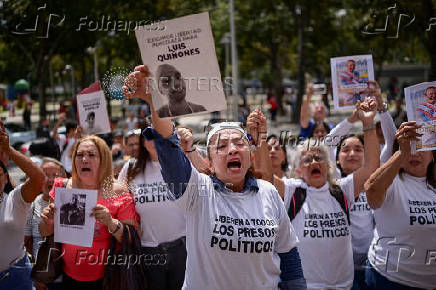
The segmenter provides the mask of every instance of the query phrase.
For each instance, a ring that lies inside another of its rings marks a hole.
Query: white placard
[[[368,81],[374,81],[374,73],[372,55],[356,55],[354,56],[348,56],[331,58],[331,73],[333,93],[334,103],[336,109],[349,108],[353,108],[358,100],[363,101],[367,95],[361,94],[367,87]]]
[[[150,80],[153,91],[152,95],[155,108],[161,118],[173,117],[225,110],[227,107],[218,64],[215,51],[214,41],[210,25],[209,16],[207,12],[191,15],[158,23],[162,30],[156,30],[156,25],[143,26],[135,31],[143,62],[148,66],[153,76]]]
[[[418,130],[418,133],[424,134],[419,142],[412,142],[412,152],[419,151],[436,150],[436,82],[425,82],[419,84],[407,87],[404,89],[406,101],[407,115],[409,121],[415,121],[423,127]]]
[[[84,130],[84,134],[88,135],[97,134],[103,134],[108,133],[111,131],[107,109],[105,96],[102,90],[100,90],[95,92],[86,94],[77,94],[77,100],[79,119],[80,124]]]
[[[96,207],[98,191],[96,190],[89,190],[70,188],[65,188],[59,187],[55,189],[55,208],[56,206],[54,225],[54,242],[66,243],[86,247],[91,247],[93,242],[95,222],[95,218],[90,216],[92,208]]]

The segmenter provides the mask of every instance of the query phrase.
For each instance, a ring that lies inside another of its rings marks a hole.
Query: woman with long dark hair
[[[403,123],[396,132],[397,146],[393,146],[395,152],[389,160],[371,175],[365,186],[368,203],[374,209],[375,227],[374,236],[368,254],[369,266],[366,270],[366,282],[373,289],[433,289],[436,284],[436,267],[434,251],[436,243],[436,168],[434,151],[420,151],[415,153],[411,152],[411,141],[418,141],[421,136],[417,131],[421,126],[417,125],[415,121]]]
[[[140,134],[139,141],[140,145],[138,158],[132,158],[125,165],[119,174],[118,181],[126,185],[133,194],[135,203],[135,208],[141,220],[141,242],[144,254],[152,259],[146,260],[147,277],[152,289],[162,290],[169,289],[180,289],[183,284],[185,274],[186,262],[186,248],[185,244],[186,228],[186,221],[182,210],[173,202],[168,198],[168,187],[163,178],[161,172],[161,166],[158,160],[158,155],[153,141],[147,140]],[[145,123],[143,129],[148,127]]]
[[[353,251],[354,273],[353,289],[358,290],[366,289],[365,278],[365,268],[368,250],[373,237],[374,228],[375,224],[374,220],[373,213],[367,202],[366,194],[363,190],[359,195],[354,204],[350,207],[349,211],[351,226],[351,235]],[[363,136],[350,134],[343,137],[338,145],[336,153],[336,164],[341,173],[341,177],[344,178],[354,173],[364,166],[365,159],[364,146],[364,140]]]
[[[268,148],[273,170],[273,174],[280,178],[285,178],[289,170],[288,166],[289,166],[287,155],[286,146],[282,144],[279,139],[276,135],[272,134],[267,137]]]

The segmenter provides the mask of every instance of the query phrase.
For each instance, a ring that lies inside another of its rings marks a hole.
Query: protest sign
[[[407,87],[404,89],[406,104],[408,121],[414,121],[423,126],[417,132],[423,134],[420,141],[412,142],[412,151],[419,151],[436,150],[436,82],[426,82]]]
[[[94,92],[82,94],[77,94],[77,102],[79,118],[80,125],[82,126],[86,135],[99,134],[103,134],[111,132],[105,97],[102,89]]]
[[[368,81],[374,81],[374,73],[372,55],[357,55],[353,56],[348,56],[331,58],[331,73],[333,93],[334,103],[336,109],[349,108],[353,108],[358,100],[363,101],[368,94],[364,93],[368,86]]]
[[[225,110],[227,107],[214,45],[214,41],[207,12],[161,22],[165,30],[156,30],[148,25],[140,27],[135,32],[144,65],[148,66],[153,76],[149,79],[152,90],[152,100],[156,110],[161,118],[172,118],[178,116]]]
[[[97,190],[87,190],[72,188],[63,188],[59,187],[55,189],[55,208],[56,206],[54,225],[54,242],[66,243],[91,248],[94,236],[95,218],[90,216],[92,209],[97,205]]]

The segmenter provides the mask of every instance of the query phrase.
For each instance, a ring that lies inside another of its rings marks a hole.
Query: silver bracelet
[[[371,124],[373,125],[370,125],[363,127],[363,131],[365,131],[363,132],[376,129],[376,125],[375,124]]]

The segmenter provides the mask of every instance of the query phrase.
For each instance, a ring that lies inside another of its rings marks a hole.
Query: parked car
[[[47,139],[45,138],[40,138],[36,139],[33,139],[28,142],[25,143],[20,146],[20,151],[27,156],[31,156],[29,149],[32,144],[34,143],[38,144],[42,142],[42,139]],[[66,134],[66,127],[64,126],[62,126],[57,129],[58,134]],[[50,132],[50,136],[52,135]],[[49,157],[51,157],[50,155]]]
[[[15,123],[6,123],[4,124],[7,134],[8,132],[9,137],[10,145],[16,149],[19,150],[21,145],[32,140],[36,139],[36,133],[33,131],[27,131],[22,125]]]

